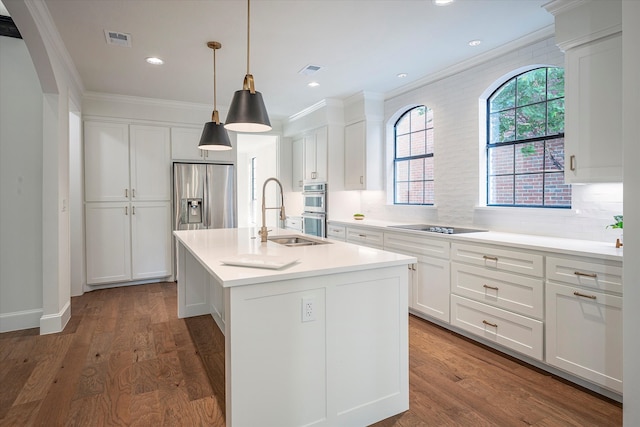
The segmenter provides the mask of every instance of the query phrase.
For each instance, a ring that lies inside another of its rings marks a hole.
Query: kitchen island
[[[408,409],[408,265],[416,262],[416,258],[340,242],[329,242],[317,245],[290,247],[270,241],[261,244],[255,228],[175,231],[177,239],[178,317],[211,314],[225,336],[226,425],[235,426],[368,425]],[[278,269],[228,265],[243,262],[256,263],[267,267],[288,264]],[[284,230],[274,229],[269,236],[292,234]]]

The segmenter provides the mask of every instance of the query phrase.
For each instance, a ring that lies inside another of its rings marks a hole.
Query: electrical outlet
[[[302,322],[316,321],[315,310],[315,297],[302,297],[302,304],[301,311],[302,309],[301,318]]]

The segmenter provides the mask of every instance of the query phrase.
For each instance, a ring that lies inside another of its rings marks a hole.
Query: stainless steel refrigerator
[[[174,163],[173,175],[174,179],[174,230],[189,230],[213,228],[235,228],[237,223],[236,203],[236,191],[234,165],[209,164]]]

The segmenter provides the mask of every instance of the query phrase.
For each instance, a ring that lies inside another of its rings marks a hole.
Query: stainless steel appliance
[[[476,229],[464,228],[445,226],[437,226],[425,224],[412,224],[410,225],[398,225],[390,226],[388,227],[406,229],[420,231],[431,232],[445,234],[457,234],[479,232],[484,232],[488,230]]]
[[[233,165],[210,164],[174,163],[173,175],[174,179],[174,230],[190,230],[212,228],[235,228],[237,223],[236,202],[236,189]]]
[[[312,183],[303,185],[303,200],[304,212],[309,212],[326,213],[326,183]]]
[[[327,197],[326,190],[326,183],[309,183],[303,185],[303,207],[304,211],[301,216],[303,232],[305,234],[321,237],[326,237],[326,201]]]

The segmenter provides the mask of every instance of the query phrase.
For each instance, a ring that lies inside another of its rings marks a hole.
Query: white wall
[[[549,209],[480,207],[484,170],[482,131],[484,123],[479,120],[479,99],[495,81],[519,68],[536,64],[556,66],[564,66],[564,54],[556,47],[554,38],[548,38],[514,50],[461,72],[435,81],[385,101],[385,120],[387,124],[387,177],[391,177],[393,122],[411,106],[423,104],[433,109],[435,134],[435,207],[395,206],[389,203],[392,180],[387,180],[387,191],[364,192],[360,195],[362,211],[370,218],[409,221],[415,221],[487,228],[493,230],[596,240],[615,240],[618,233],[605,227],[613,221],[613,215],[622,213],[622,184],[573,186],[572,210]]]
[[[237,142],[238,152],[237,160],[238,186],[238,227],[245,227],[261,226],[262,187],[265,180],[271,177],[279,177],[279,159],[278,139],[277,135],[253,134],[238,134]],[[280,206],[280,194],[276,182],[269,182],[266,191],[266,207]],[[251,158],[256,157],[256,183],[257,199],[252,207],[250,201],[250,186]],[[279,210],[267,210],[266,225],[273,227],[279,224],[278,220]],[[254,222],[250,221],[253,217]],[[285,207],[287,203],[285,198]],[[250,212],[253,207],[253,213]]]
[[[0,257],[0,332],[11,330],[38,327],[43,305],[42,271],[42,137],[43,96],[35,69],[24,41],[19,39],[0,37]]]
[[[640,155],[637,126],[640,113],[640,83],[637,78],[640,73],[640,51],[637,46],[640,41],[640,27],[637,23],[640,19],[640,3],[635,0],[623,0],[623,88],[623,116],[624,164],[624,180],[626,184],[624,192],[625,204],[624,210],[625,220],[624,269],[623,333],[623,393],[624,397],[623,416],[624,426],[640,426],[640,364],[640,341],[637,330],[640,323],[640,312],[637,308],[640,301],[640,265],[638,261],[640,257],[640,196],[634,184],[640,183],[640,168],[636,165]]]

